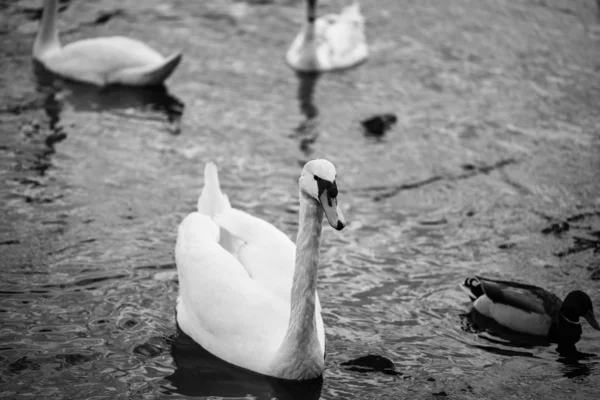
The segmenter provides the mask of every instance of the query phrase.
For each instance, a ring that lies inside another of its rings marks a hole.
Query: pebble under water
[[[173,399],[186,397],[240,399],[595,399],[600,397],[600,335],[584,322],[579,350],[593,355],[580,359],[561,358],[552,346],[506,341],[479,329],[467,316],[471,304],[457,285],[472,274],[533,283],[562,296],[576,288],[586,291],[600,311],[600,115],[600,32],[595,2],[456,0],[451,2],[380,0],[361,0],[371,51],[370,61],[353,70],[319,76],[293,74],[282,58],[303,20],[305,9],[302,1],[190,2],[179,0],[61,1],[60,25],[62,41],[119,33],[142,40],[164,53],[182,49],[185,59],[163,89],[96,88],[58,79],[31,63],[31,47],[37,30],[41,1],[0,2],[0,138],[0,195],[2,218],[0,233],[0,397],[47,399]],[[297,180],[303,163],[319,156],[336,164],[340,204],[350,224],[342,231],[324,228],[318,286],[327,338],[326,370],[322,378],[302,383],[278,381],[228,366],[177,332],[174,309],[178,288],[173,253],[178,223],[194,208],[203,183],[203,165],[210,160],[218,163],[223,190],[235,206],[270,222],[295,239],[298,217]],[[361,122],[379,114],[396,117],[381,135],[366,135]],[[344,1],[322,0],[318,13],[338,11]]]

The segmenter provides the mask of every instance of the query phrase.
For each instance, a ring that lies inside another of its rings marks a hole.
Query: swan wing
[[[284,233],[268,222],[237,209],[232,208],[214,216],[215,223],[241,243],[237,253],[237,258],[247,271],[251,278],[268,290],[281,296],[289,301],[295,263],[295,245]]]
[[[244,244],[239,248],[238,259],[254,281],[289,307],[295,262],[296,246],[284,233],[268,222],[237,209],[231,208],[225,212],[215,215],[214,222]],[[321,306],[319,296],[315,292],[315,314],[318,338],[321,345],[321,353],[325,354],[325,333],[323,321],[321,315]]]
[[[135,85],[146,85],[159,84],[171,74],[180,62],[181,54],[176,54],[166,59],[159,53],[144,43],[130,38],[119,36],[85,39],[70,43],[61,48],[44,55],[40,60],[49,70],[67,78],[102,85],[110,83],[117,83]]]
[[[198,343],[217,356],[231,363],[257,371],[265,370],[284,338],[289,320],[289,303],[276,301],[271,294],[253,281],[239,261],[219,244],[219,228],[209,216],[196,212],[187,216],[179,226],[175,255],[179,280],[179,295],[177,307],[177,320],[181,329]]]

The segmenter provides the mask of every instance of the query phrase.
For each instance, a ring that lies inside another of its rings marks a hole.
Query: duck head
[[[346,224],[345,219],[337,201],[338,191],[336,181],[336,171],[334,165],[329,161],[322,159],[317,159],[306,163],[302,171],[299,181],[300,190],[306,195],[314,200],[322,206],[326,217],[329,223],[334,229],[339,230],[343,229]]]
[[[595,330],[600,330],[600,325],[596,319],[593,308],[592,302],[589,296],[585,293],[579,290],[577,290],[569,293],[566,297],[560,309],[561,316],[569,322],[578,323],[580,318],[583,317]]]

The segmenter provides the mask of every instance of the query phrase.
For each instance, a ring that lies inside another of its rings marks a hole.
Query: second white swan
[[[365,61],[368,57],[368,49],[364,29],[364,18],[361,13],[359,4],[357,0],[350,5],[344,8],[340,14],[329,14],[316,19],[316,6],[317,0],[307,0],[307,21],[298,34],[286,54],[286,61],[294,70],[302,72],[325,72],[334,70],[345,69],[355,66]]]
[[[165,58],[159,53],[140,41],[121,36],[103,37],[79,40],[62,46],[58,37],[57,22],[57,0],[45,0],[41,24],[33,48],[33,57],[50,71],[60,76],[77,81],[89,83],[99,86],[114,84],[129,86],[152,86],[162,84],[172,73],[181,61],[182,54],[178,53]]]
[[[299,229],[295,245],[286,235],[268,222],[231,207],[227,197],[220,190],[216,166],[211,163],[206,164],[204,188],[198,202],[198,211],[188,215],[179,226],[175,252],[179,283],[179,296],[177,302],[177,321],[180,328],[195,341],[216,356],[230,363],[259,373],[284,379],[303,380],[320,376],[324,369],[325,336],[316,287],[323,214],[334,229],[341,230],[345,225],[345,220],[337,202],[336,169],[328,160],[312,160],[304,166],[299,180],[300,196]]]

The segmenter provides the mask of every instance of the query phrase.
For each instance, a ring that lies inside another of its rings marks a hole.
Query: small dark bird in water
[[[473,309],[482,315],[515,332],[546,337],[551,342],[558,343],[558,351],[575,349],[575,344],[581,339],[582,329],[579,319],[583,316],[595,330],[600,330],[600,326],[594,314],[592,301],[587,294],[579,290],[571,291],[562,302],[555,294],[536,286],[506,281],[495,280],[479,277],[469,277],[462,283],[461,287],[469,296],[473,302]]]
[[[362,121],[361,122],[365,130],[365,135],[375,136],[379,137],[384,135],[397,121],[397,117],[391,113],[386,113],[373,116]]]

